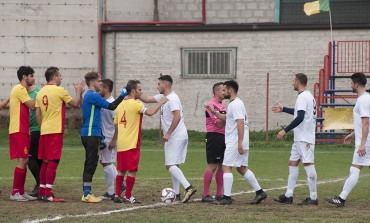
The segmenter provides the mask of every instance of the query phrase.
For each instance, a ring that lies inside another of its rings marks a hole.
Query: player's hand
[[[357,152],[361,158],[361,156],[364,156],[366,155],[365,145],[360,145]]]
[[[128,94],[127,91],[125,86],[124,86],[120,94],[120,97],[121,95],[124,99]]]
[[[346,144],[350,144],[353,138],[354,134],[352,133],[348,135],[344,138],[344,142],[342,143]]]
[[[213,106],[210,104],[205,104],[205,109],[209,110],[213,115],[215,112],[214,106]]]
[[[283,111],[283,106],[278,102],[272,107],[272,111],[275,113],[279,113]]]
[[[166,103],[168,100],[168,98],[164,96],[164,98],[163,96],[159,102],[159,104],[163,104],[162,105]]]
[[[85,82],[83,79],[82,81],[81,81],[78,83],[73,83],[74,87],[76,91],[84,92]]]
[[[238,151],[240,155],[242,155],[246,152],[245,151],[242,144],[238,143]]]
[[[116,147],[116,143],[112,141],[111,141],[108,146],[108,149],[112,150],[113,149]]]
[[[285,130],[282,130],[277,134],[276,139],[277,140],[279,141],[282,140],[286,133]]]
[[[166,133],[162,138],[162,139],[164,142],[168,142],[170,135],[171,134]]]

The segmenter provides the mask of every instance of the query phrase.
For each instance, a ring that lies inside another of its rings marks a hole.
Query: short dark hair
[[[53,78],[59,71],[60,70],[56,67],[52,66],[48,68],[47,69],[45,72],[45,77],[47,82],[50,82]]]
[[[131,90],[135,90],[138,84],[140,84],[142,83],[138,80],[129,80],[126,86],[127,93],[129,94],[133,91]]]
[[[103,87],[108,87],[108,91],[111,92],[113,91],[113,81],[109,79],[105,79],[101,80],[101,81],[103,85]]]
[[[171,76],[169,75],[161,75],[158,79],[158,80],[167,81],[169,82],[172,87],[173,81],[173,80]]]
[[[21,66],[17,71],[17,76],[20,82],[22,80],[23,76],[23,75],[28,76],[29,74],[33,74],[35,73],[33,69],[34,68],[32,68],[29,66]]]
[[[227,88],[229,89],[232,88],[236,94],[238,91],[239,87],[238,83],[234,80],[228,80],[230,81],[225,81],[224,84],[226,87]]]
[[[351,79],[353,83],[356,83],[363,87],[365,87],[366,83],[367,83],[367,79],[364,73],[354,73],[351,75]]]
[[[307,76],[303,73],[298,73],[296,74],[295,75],[296,79],[304,86],[307,86],[307,82],[308,80]]]
[[[90,82],[93,80],[95,80],[99,78],[99,74],[95,71],[91,71],[87,73],[84,78],[85,78],[86,85],[89,87],[90,87]]]
[[[224,82],[217,82],[219,83],[215,83],[213,86],[212,91],[213,89],[213,94],[215,94],[215,93],[219,88],[219,86],[224,85]]]

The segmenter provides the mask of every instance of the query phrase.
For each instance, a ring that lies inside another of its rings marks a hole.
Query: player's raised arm
[[[162,97],[162,98],[157,104],[150,108],[145,111],[145,115],[151,116],[158,112],[158,111],[161,107],[164,104],[168,101],[167,97]]]
[[[140,96],[140,100],[145,103],[157,103],[157,102],[154,96],[148,96],[143,94]]]
[[[68,104],[73,107],[76,108],[80,107],[81,103],[82,96],[83,90],[83,89],[85,85],[84,81],[82,81],[76,84],[74,84],[75,91],[76,93],[76,97],[69,102]]]
[[[1,110],[7,106],[10,100],[10,98],[7,99],[0,103],[0,110]]]

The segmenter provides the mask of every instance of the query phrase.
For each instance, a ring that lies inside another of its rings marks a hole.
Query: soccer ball
[[[167,203],[167,204],[171,203],[175,200],[176,196],[176,195],[175,191],[171,188],[164,188],[161,192],[161,198],[162,202]]]

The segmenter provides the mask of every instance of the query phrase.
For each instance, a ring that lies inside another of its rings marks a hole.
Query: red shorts
[[[138,171],[138,168],[140,156],[140,149],[136,148],[130,150],[117,152],[117,165],[116,169],[119,171]]]
[[[30,143],[30,135],[26,133],[20,132],[16,132],[18,133],[13,133],[9,135],[10,156],[10,158],[11,160],[21,158],[28,158]]]
[[[61,157],[63,145],[63,133],[57,133],[55,134],[51,134],[41,135],[40,137],[38,151],[38,158],[44,160],[59,160]]]

